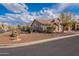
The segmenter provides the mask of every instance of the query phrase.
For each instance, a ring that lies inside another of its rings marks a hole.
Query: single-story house
[[[53,26],[54,28],[55,29],[51,31],[56,32],[61,32],[62,30],[61,21],[58,19],[53,20],[55,19],[51,20],[34,20],[32,24],[31,25],[32,29],[35,31],[41,31],[41,32],[45,31],[48,26]]]

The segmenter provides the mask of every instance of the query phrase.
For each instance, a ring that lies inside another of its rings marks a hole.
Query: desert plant
[[[64,32],[65,22],[65,14],[63,13],[60,14],[60,19],[62,22],[61,26],[62,24],[62,32]]]
[[[68,30],[71,30],[74,26],[76,22],[72,20],[71,20],[67,22]]]
[[[1,25],[0,26],[0,30],[2,30],[3,29]]]
[[[46,30],[47,33],[52,33],[54,29],[54,27],[52,26],[48,26]]]
[[[30,33],[33,31],[31,27],[32,26],[27,26],[27,32]]]
[[[16,31],[17,27],[15,26],[9,26],[9,30],[11,31],[11,35],[9,36],[14,37],[16,36]]]
[[[21,30],[22,26],[21,25],[17,25],[17,28]]]
[[[16,31],[12,30],[12,32],[10,36],[12,37],[16,37]]]

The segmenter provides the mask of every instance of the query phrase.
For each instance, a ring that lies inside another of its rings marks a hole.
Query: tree
[[[67,22],[68,30],[71,31],[71,29],[75,26],[76,22],[72,20],[71,20]]]
[[[72,26],[74,23],[73,19],[72,21],[73,14],[69,12],[68,13],[64,13],[60,14],[60,18],[62,22],[62,32],[64,32],[64,28],[67,27],[69,31],[71,30]]]
[[[71,18],[74,18],[74,14],[70,13],[67,13],[66,16],[66,26],[68,27],[68,31],[71,31],[73,27],[73,26],[75,23],[75,21]]]
[[[62,32],[64,32],[64,28],[66,24],[65,19],[65,14],[63,13],[60,14],[60,19],[62,22],[61,26],[62,24]]]
[[[21,25],[17,25],[17,28],[21,30],[22,26],[21,28]]]

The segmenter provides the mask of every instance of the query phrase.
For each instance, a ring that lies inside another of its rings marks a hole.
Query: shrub
[[[29,25],[27,28],[27,32],[30,33],[32,32],[32,29]]]
[[[52,33],[54,28],[53,26],[48,26],[46,30],[47,33]]]
[[[16,32],[17,27],[15,26],[9,26],[9,30],[11,31],[11,35],[9,36],[13,37],[17,36],[16,35],[17,30]]]
[[[12,30],[12,32],[10,36],[12,37],[16,37],[16,31],[14,30]]]

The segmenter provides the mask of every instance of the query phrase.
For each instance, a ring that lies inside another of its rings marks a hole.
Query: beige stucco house
[[[31,25],[32,29],[36,31],[41,31],[42,32],[46,30],[47,26],[53,26],[54,28],[55,29],[51,31],[56,32],[62,32],[63,30],[63,25],[62,27],[63,22],[58,18],[57,19],[47,20],[46,19],[44,20],[40,19],[42,20],[34,20],[32,24]],[[64,32],[67,32],[73,30],[79,30],[79,22],[78,21],[76,22],[75,20],[75,25],[72,27],[68,26],[64,26]]]
[[[32,24],[31,25],[32,29],[35,31],[41,31],[41,32],[45,31],[48,26],[53,26],[54,28],[55,29],[51,31],[56,32],[61,32],[62,31],[62,27],[61,22],[59,19],[48,20],[44,19],[46,20],[34,20]]]
[[[78,21],[75,25],[74,29],[77,30],[79,30],[79,23]]]

